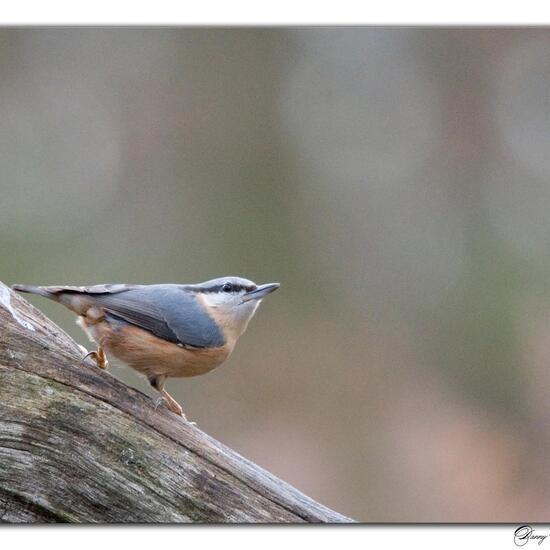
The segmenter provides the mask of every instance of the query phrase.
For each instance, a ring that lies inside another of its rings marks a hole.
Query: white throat
[[[242,296],[236,295],[226,295],[219,293],[205,293],[202,297],[208,309],[219,324],[228,332],[233,336],[237,338],[245,332],[249,322],[254,315],[261,301],[262,300],[250,300],[246,302],[242,302]]]

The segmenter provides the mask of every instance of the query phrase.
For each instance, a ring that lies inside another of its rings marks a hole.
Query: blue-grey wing
[[[183,289],[180,285],[160,285],[138,286],[125,291],[115,293],[97,294],[93,296],[94,302],[101,306],[107,313],[146,330],[163,339],[171,342],[193,347],[206,348],[222,346],[225,342],[223,334],[216,324],[201,307],[194,293]]]

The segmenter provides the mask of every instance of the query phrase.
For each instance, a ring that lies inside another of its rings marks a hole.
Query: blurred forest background
[[[0,279],[7,283],[76,284],[111,282],[196,282],[223,275],[241,275],[259,283],[279,281],[283,287],[265,302],[227,364],[205,377],[169,381],[168,387],[199,427],[321,502],[356,519],[375,522],[406,521],[549,521],[550,505],[550,29],[318,28],[233,29],[169,28],[5,28],[0,31]],[[35,296],[30,300],[84,345],[90,346],[69,312]],[[111,373],[153,395],[137,374],[114,364]]]

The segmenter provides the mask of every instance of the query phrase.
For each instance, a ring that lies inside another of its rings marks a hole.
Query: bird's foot
[[[154,399],[154,405],[156,410],[160,405],[165,405],[170,411],[179,416],[181,416],[184,421],[192,425],[196,425],[196,423],[189,421],[184,413],[182,408],[167,392],[163,391],[161,395]]]
[[[109,365],[105,354],[102,348],[98,348],[97,351],[89,351],[82,359],[82,363],[90,356],[96,363],[99,368],[103,369],[107,369]]]
[[[153,399],[154,408],[157,409],[159,409],[157,408],[165,403],[165,400],[163,396],[158,396],[158,397]]]

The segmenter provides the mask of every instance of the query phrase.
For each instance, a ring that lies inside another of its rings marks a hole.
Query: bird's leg
[[[166,376],[161,375],[157,376],[153,376],[147,377],[150,383],[160,394],[160,399],[154,403],[158,406],[158,401],[164,401],[168,409],[174,413],[182,417],[186,422],[187,420],[185,415],[181,406],[177,402],[164,388],[166,380]]]
[[[98,367],[102,369],[107,369],[109,365],[107,359],[106,355],[102,347],[98,346],[97,350],[88,352],[83,358],[82,361],[84,361],[88,357],[92,357],[95,361]]]

